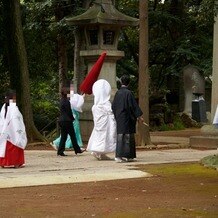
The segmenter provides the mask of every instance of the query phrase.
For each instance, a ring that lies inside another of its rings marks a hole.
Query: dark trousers
[[[74,129],[73,124],[71,121],[62,121],[64,122],[59,122],[59,124],[61,131],[61,137],[59,146],[57,154],[62,154],[65,150],[65,143],[67,139],[67,135],[69,134],[75,153],[79,153],[80,152],[80,148],[77,142],[77,140],[76,138]]]
[[[116,155],[116,157],[134,158],[136,158],[136,152],[135,141],[134,134],[118,134],[117,137]]]

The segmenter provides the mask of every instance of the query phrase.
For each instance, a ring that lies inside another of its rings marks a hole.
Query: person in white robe
[[[93,156],[99,160],[110,159],[106,154],[109,153],[115,152],[116,146],[116,123],[113,112],[112,111],[111,104],[110,100],[111,88],[110,84],[105,80],[104,79],[100,79],[95,82],[93,86],[92,90],[94,97],[94,105],[92,106],[92,110],[94,125],[94,127],[88,142],[87,151],[90,151]]]
[[[5,98],[5,103],[2,107],[0,114],[0,166],[3,167],[13,167],[17,168],[22,166],[25,164],[24,155],[24,150],[27,144],[27,139],[24,122],[23,121],[23,117],[18,108],[16,105],[16,96],[15,92],[8,92]]]

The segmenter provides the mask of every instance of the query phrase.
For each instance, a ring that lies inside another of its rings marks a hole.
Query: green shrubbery
[[[173,122],[174,123],[162,124],[159,128],[159,130],[162,131],[177,130],[181,130],[185,129],[185,127],[182,121],[179,116],[176,116]]]

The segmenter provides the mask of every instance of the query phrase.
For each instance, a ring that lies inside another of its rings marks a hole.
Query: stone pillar
[[[213,65],[212,82],[212,91],[211,108],[211,121],[212,123],[215,113],[218,103],[218,16],[216,16],[214,26],[214,30],[213,47]]]

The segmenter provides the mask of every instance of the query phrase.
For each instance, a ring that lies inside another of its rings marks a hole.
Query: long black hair
[[[16,94],[15,90],[8,90],[5,95],[5,113],[4,118],[6,118],[8,108],[9,104],[9,100],[14,98],[15,96],[16,98]]]

